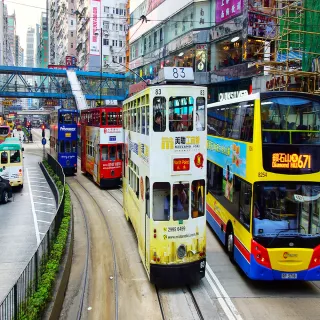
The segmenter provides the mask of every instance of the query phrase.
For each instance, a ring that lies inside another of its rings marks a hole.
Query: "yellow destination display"
[[[291,154],[285,153],[273,153],[272,156],[272,168],[282,168],[303,169],[311,169],[311,155],[309,154],[303,154],[299,155],[295,153]]]

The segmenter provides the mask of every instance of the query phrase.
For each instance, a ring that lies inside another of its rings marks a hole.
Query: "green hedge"
[[[68,185],[65,185],[65,193],[64,214],[57,237],[55,240],[47,262],[44,266],[44,270],[42,275],[39,280],[38,290],[31,296],[27,302],[27,306],[19,315],[18,319],[25,320],[33,320],[40,319],[43,311],[50,300],[53,287],[55,280],[66,245],[70,223],[71,205],[71,199]],[[63,187],[61,182],[54,173],[47,161],[43,161],[43,163],[49,173],[56,183],[61,197],[63,193]]]

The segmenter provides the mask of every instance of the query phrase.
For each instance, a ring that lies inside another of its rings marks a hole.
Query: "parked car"
[[[0,178],[0,202],[5,203],[7,203],[10,198],[12,198],[12,188],[9,182],[10,181],[1,177]]]

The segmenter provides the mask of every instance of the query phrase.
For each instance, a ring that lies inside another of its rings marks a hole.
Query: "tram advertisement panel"
[[[62,124],[64,125],[59,125],[58,134],[58,139],[61,140],[69,140],[67,139],[76,140],[77,138],[77,129],[76,125],[68,125]]]

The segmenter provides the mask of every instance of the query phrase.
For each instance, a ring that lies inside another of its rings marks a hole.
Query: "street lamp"
[[[103,29],[101,28],[100,27],[100,32],[98,30],[94,32],[97,37],[100,33],[100,106],[102,105],[102,99],[101,101],[102,93],[102,76],[103,68],[102,70],[103,57],[102,53],[103,39],[103,35],[106,37],[110,36],[109,35],[108,32],[105,32],[103,33]]]

